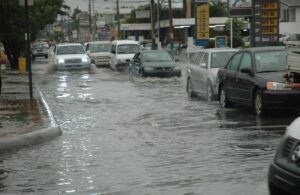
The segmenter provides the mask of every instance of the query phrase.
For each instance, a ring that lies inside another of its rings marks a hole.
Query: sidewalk
[[[61,135],[61,131],[54,120],[47,104],[43,97],[42,93],[39,92],[33,84],[33,98],[30,100],[28,74],[21,74],[17,71],[8,70],[0,72],[2,79],[2,93],[0,97],[0,154],[17,150],[26,147],[34,145]]]

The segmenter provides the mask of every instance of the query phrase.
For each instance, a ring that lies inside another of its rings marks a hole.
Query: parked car
[[[111,47],[112,45],[110,41],[95,41],[91,42],[88,42],[86,46],[86,50],[88,55],[91,59],[92,62],[98,67],[109,67],[110,65],[111,55],[110,50],[111,52]]]
[[[299,130],[300,124],[300,117],[298,117],[288,126],[285,134],[281,140],[275,156],[269,168],[268,178],[268,182],[270,195],[296,195],[300,194],[300,128]]]
[[[112,43],[111,52],[112,56],[111,58],[110,65],[113,70],[116,70],[121,67],[128,67],[129,63],[135,54],[141,50],[141,46],[140,45],[137,41],[129,40],[114,40]]]
[[[32,44],[32,58],[34,61],[36,57],[43,57],[47,59],[48,57],[48,48],[49,46],[47,42],[37,42]]]
[[[212,101],[212,100],[216,99],[218,92],[217,73],[220,67],[225,66],[227,62],[236,51],[238,51],[237,49],[221,48],[216,48],[212,49],[200,49],[193,51],[193,55],[191,55],[190,61],[187,66],[187,81],[186,90],[189,97],[194,97],[198,95],[204,95],[208,101]]]
[[[165,77],[176,76],[180,77],[181,75],[181,70],[180,66],[170,55],[167,51],[161,50],[143,50],[143,51],[136,53],[129,65],[129,71],[131,75],[136,76],[142,77],[149,76]]]
[[[265,114],[270,110],[281,109],[287,109],[296,110],[300,108],[300,91],[292,88],[286,82],[284,75],[286,74],[285,47],[277,46],[271,47],[260,47],[244,49],[239,51],[233,56],[225,67],[220,69],[218,73],[219,87],[219,100],[222,108],[230,107],[234,104],[238,104],[248,106],[253,108],[256,115],[261,116]]]
[[[83,45],[79,43],[61,43],[56,45],[53,49],[52,60],[51,58],[50,63],[54,64],[55,68],[55,69],[59,70],[76,69],[89,69],[91,64],[90,58],[88,56],[85,50]]]

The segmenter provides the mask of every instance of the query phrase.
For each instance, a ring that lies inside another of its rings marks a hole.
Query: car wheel
[[[211,83],[210,80],[207,84],[206,96],[206,100],[209,102],[213,101],[214,99],[213,88]]]
[[[258,115],[259,117],[264,115],[265,113],[265,109],[264,109],[262,100],[261,93],[258,89],[255,93],[254,98],[253,105],[254,111],[257,117]]]
[[[48,59],[48,55],[45,55],[45,59]]]
[[[187,83],[186,90],[189,98],[193,98],[197,96],[196,95],[194,91],[193,90],[192,82],[190,81],[190,77],[187,81]]]
[[[228,108],[232,107],[232,103],[229,101],[226,93],[224,89],[223,90],[223,86],[222,88],[221,86],[220,93],[219,101],[221,108]]]

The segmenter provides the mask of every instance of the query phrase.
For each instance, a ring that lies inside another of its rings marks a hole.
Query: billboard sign
[[[277,43],[279,40],[279,4],[278,0],[262,0],[258,2],[255,2],[254,11],[255,42],[255,46],[264,46],[269,45],[273,43]]]

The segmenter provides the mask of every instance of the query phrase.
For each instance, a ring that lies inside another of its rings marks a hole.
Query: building
[[[280,0],[280,33],[299,34],[300,34],[300,1],[298,0]]]

